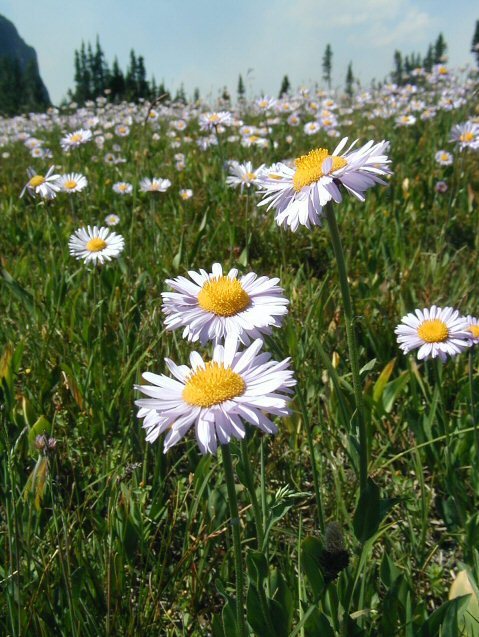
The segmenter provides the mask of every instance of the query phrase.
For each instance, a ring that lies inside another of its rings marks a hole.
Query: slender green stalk
[[[247,637],[244,609],[245,605],[244,596],[243,568],[241,551],[240,522],[236,495],[234,474],[230,449],[228,444],[222,446],[222,457],[225,474],[227,488],[232,530],[235,570],[236,594],[236,613],[238,630],[241,637]]]
[[[360,461],[359,474],[361,492],[367,487],[369,454],[368,449],[368,432],[364,409],[361,383],[359,369],[358,349],[354,325],[354,312],[349,287],[344,253],[332,202],[328,202],[325,208],[325,215],[330,231],[331,239],[338,269],[340,287],[342,296],[348,346],[352,376],[357,419],[359,432],[359,447]]]
[[[296,391],[302,412],[311,462],[314,489],[318,513],[319,526],[322,534],[324,531],[324,517],[321,494],[320,481],[315,455],[315,448],[312,433],[312,429],[307,406],[306,401],[300,388],[297,386]]]
[[[260,551],[263,547],[264,536],[262,515],[255,489],[254,480],[248,448],[248,443],[245,437],[241,442],[241,450],[242,462],[246,480],[246,486],[250,496],[256,528],[258,549],[259,547]]]
[[[468,355],[468,372],[469,388],[470,410],[472,420],[472,424],[474,428],[474,434],[475,456],[477,460],[479,457],[479,433],[477,425],[475,402],[473,380],[473,354],[474,348],[470,348]]]

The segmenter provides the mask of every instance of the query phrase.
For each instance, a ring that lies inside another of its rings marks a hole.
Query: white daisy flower
[[[451,307],[440,308],[434,305],[429,309],[422,310],[416,309],[415,313],[410,313],[404,316],[395,330],[400,349],[406,354],[413,350],[418,349],[417,356],[419,360],[439,357],[444,363],[448,356],[452,357],[466,350],[471,344],[471,335],[466,318],[460,315],[458,310]]]
[[[70,254],[79,260],[83,259],[85,263],[93,262],[96,265],[98,261],[101,264],[114,258],[118,257],[124,248],[124,240],[122,236],[114,232],[105,227],[88,226],[87,228],[80,228],[70,237],[69,244]]]
[[[60,190],[61,187],[58,182],[60,176],[57,174],[53,174],[55,167],[51,166],[45,175],[37,174],[35,170],[31,167],[27,169],[27,173],[30,178],[22,190],[20,197],[24,197],[23,196],[27,190],[32,196],[38,195],[45,199],[52,199],[56,197],[56,193]]]
[[[140,181],[140,190],[143,192],[165,192],[171,185],[171,181],[168,179],[155,178],[149,179],[150,178],[145,178]]]
[[[92,131],[88,129],[79,129],[72,133],[68,134],[61,139],[61,146],[63,150],[68,150],[72,148],[77,147],[91,140],[92,136]]]
[[[73,193],[74,192],[79,192],[86,188],[88,184],[87,178],[83,175],[79,173],[70,173],[60,177],[58,182],[63,192]]]
[[[288,300],[283,296],[283,289],[278,286],[279,278],[258,277],[255,273],[249,273],[237,279],[238,270],[232,269],[224,276],[221,264],[214,263],[210,275],[204,269],[199,272],[188,271],[192,281],[182,276],[165,282],[175,291],[162,293],[164,303],[162,309],[166,315],[165,324],[168,329],[184,328],[183,337],[191,341],[199,341],[203,344],[210,340],[218,341],[232,334],[246,344],[263,334],[271,334],[272,327],[279,327],[287,311]]]
[[[127,182],[117,182],[112,186],[112,190],[118,194],[123,195],[127,195],[132,193],[133,189],[133,185]]]
[[[215,346],[212,362],[206,362],[196,351],[190,354],[191,368],[185,365],[177,365],[169,359],[164,360],[175,378],[146,372],[142,377],[151,384],[135,387],[149,398],[138,399],[135,404],[139,407],[138,417],[143,418],[143,428],[147,431],[146,440],[153,443],[161,434],[167,432],[163,447],[165,453],[182,439],[193,425],[201,453],[216,453],[218,442],[222,445],[228,444],[232,438],[242,439],[245,435],[245,422],[255,426],[265,433],[274,434],[279,430],[268,415],[286,416],[290,413],[288,407],[292,387],[296,384],[289,366],[290,358],[280,362],[272,361],[269,353],[259,353],[264,343],[258,338],[245,351],[237,352],[238,342],[235,338],[227,338],[224,345]]]
[[[395,119],[397,125],[402,126],[410,126],[416,123],[416,117],[412,115],[402,115],[398,117]]]
[[[258,205],[268,205],[268,210],[273,207],[276,209],[276,220],[279,225],[289,226],[295,232],[300,224],[310,227],[321,223],[322,207],[332,200],[338,204],[343,199],[339,187],[344,186],[347,190],[361,201],[365,199],[363,193],[377,183],[386,185],[380,176],[392,174],[388,166],[390,162],[386,154],[390,142],[383,141],[375,144],[372,140],[359,149],[353,150],[357,140],[351,144],[346,152],[342,152],[347,143],[348,137],[342,139],[331,155],[324,147],[313,150],[309,153],[296,159],[292,168],[283,163],[277,163],[259,179],[264,198]]]
[[[471,337],[474,344],[479,344],[479,319],[470,315],[466,316],[467,328],[470,334],[470,339]]]
[[[308,135],[313,135],[317,133],[320,129],[320,124],[316,121],[312,121],[306,123],[303,128],[305,134]]]
[[[228,126],[232,124],[232,116],[230,112],[226,111],[222,111],[220,112],[214,112],[204,113],[200,115],[199,120],[200,130],[205,131],[209,131],[217,129],[220,126]]]
[[[471,122],[465,122],[465,123],[456,125],[452,128],[450,141],[458,142],[460,150],[464,150],[466,147],[475,150],[479,148],[479,124]]]
[[[120,217],[114,213],[110,213],[112,214],[108,214],[105,218],[105,221],[106,225],[110,227],[118,225],[120,221]]]
[[[125,137],[129,135],[130,131],[130,127],[126,125],[120,124],[115,127],[115,134],[121,137]]]
[[[256,105],[260,111],[264,112],[271,109],[272,108],[276,105],[277,101],[276,99],[268,96],[264,96],[256,100]]]
[[[193,190],[191,189],[180,189],[179,194],[182,200],[187,200],[193,197]]]
[[[240,186],[241,194],[245,187],[249,189],[253,185],[258,183],[258,179],[264,170],[264,163],[256,169],[253,169],[252,162],[248,161],[242,164],[233,161],[229,166],[230,174],[226,179],[226,184],[234,188]]]
[[[435,159],[438,164],[443,166],[447,166],[452,165],[453,161],[453,155],[450,153],[444,150],[439,150],[435,155]]]

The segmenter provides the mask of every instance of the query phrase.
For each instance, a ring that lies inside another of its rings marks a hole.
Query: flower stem
[[[474,348],[470,347],[468,354],[468,373],[469,387],[470,409],[471,416],[472,420],[472,424],[474,428],[474,436],[475,454],[477,460],[479,457],[479,432],[477,426],[475,401],[474,392],[473,375],[474,371],[473,364],[473,354]]]
[[[235,480],[233,470],[231,454],[228,444],[222,446],[222,460],[225,473],[231,521],[234,553],[235,569],[236,595],[236,611],[237,625],[240,637],[247,637],[246,627],[244,613],[244,598],[243,569],[241,551],[240,524],[235,486]]]
[[[325,207],[325,215],[330,231],[331,239],[337,264],[345,318],[346,332],[352,376],[357,419],[359,432],[359,450],[360,460],[359,475],[361,492],[366,489],[368,477],[368,433],[364,410],[362,391],[359,371],[358,350],[354,325],[354,315],[347,274],[345,258],[338,227],[332,203],[330,200]]]
[[[248,448],[248,443],[245,437],[241,442],[241,452],[243,468],[245,473],[246,485],[250,496],[256,528],[257,538],[257,542],[259,550],[263,550],[263,545],[264,537],[262,517],[254,484],[254,480],[251,465]]]

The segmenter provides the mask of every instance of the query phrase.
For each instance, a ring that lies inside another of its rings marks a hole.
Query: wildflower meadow
[[[119,101],[108,95],[40,113],[0,118],[0,583],[0,634],[11,637],[187,636],[238,637],[479,636],[479,270],[479,124],[477,72],[438,64],[428,71],[417,67],[406,83],[386,83],[348,96],[304,86],[281,95],[209,102],[164,99]]]

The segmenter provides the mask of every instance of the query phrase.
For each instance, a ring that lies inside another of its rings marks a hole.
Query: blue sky
[[[97,33],[109,62],[117,55],[122,69],[126,67],[131,47],[144,56],[148,73],[165,82],[168,88],[175,90],[183,83],[190,96],[197,86],[203,96],[214,95],[225,84],[235,96],[238,76],[241,72],[245,80],[249,69],[247,88],[250,95],[262,93],[277,94],[283,75],[287,73],[293,86],[310,85],[321,80],[321,61],[326,44],[330,43],[333,50],[333,85],[343,84],[348,62],[352,61],[355,75],[366,85],[373,78],[382,79],[391,69],[394,49],[398,48],[405,53],[415,51],[423,52],[442,30],[448,44],[450,64],[457,67],[474,61],[469,50],[476,20],[479,16],[479,6],[475,0],[323,0],[138,0],[41,0],[0,0],[0,14],[13,21],[23,39],[37,50],[42,76],[54,102],[59,102],[73,84],[73,53],[83,40],[94,43]]]

